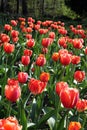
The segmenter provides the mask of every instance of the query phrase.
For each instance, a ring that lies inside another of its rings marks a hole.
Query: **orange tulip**
[[[40,80],[44,82],[48,82],[50,78],[50,74],[45,72],[42,72],[40,75]]]
[[[70,122],[68,129],[69,130],[80,130],[81,129],[81,125],[80,122]]]
[[[14,117],[9,117],[5,119],[0,119],[0,130],[22,130],[22,126],[19,125],[17,119]]]
[[[59,57],[59,53],[58,52],[54,52],[52,56],[52,60],[56,62],[57,60],[58,62]]]

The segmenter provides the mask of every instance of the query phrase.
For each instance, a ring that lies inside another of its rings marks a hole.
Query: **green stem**
[[[56,111],[55,109],[56,113],[56,121],[55,119],[56,122],[55,123],[54,130],[57,130],[58,128],[58,116],[60,105],[60,100],[58,96],[56,94],[55,97],[55,105]]]
[[[20,122],[23,128],[23,130],[27,130],[27,120],[25,111],[24,106],[22,102],[22,100],[20,100],[18,104],[18,106],[20,117]]]
[[[82,128],[82,130],[84,129],[85,125],[87,122],[87,115],[85,116],[84,116]]]
[[[68,130],[69,121],[68,118],[69,111],[66,116],[66,130]]]
[[[8,116],[10,116],[11,112],[11,102],[9,100],[8,109]]]

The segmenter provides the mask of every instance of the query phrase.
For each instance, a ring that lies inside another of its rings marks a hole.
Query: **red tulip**
[[[27,44],[26,42],[27,47],[31,48],[35,46],[35,43],[34,39],[28,39]]]
[[[11,33],[12,38],[18,37],[19,33],[18,31],[14,30],[12,30]]]
[[[49,53],[48,52],[48,48],[44,47],[42,49],[42,53],[45,54]]]
[[[7,31],[11,31],[12,29],[12,28],[9,24],[5,24],[4,27],[5,30]]]
[[[17,26],[17,21],[13,20],[11,20],[11,25],[13,26]]]
[[[49,34],[49,38],[50,38],[54,39],[55,37],[55,33],[54,32],[50,32]]]
[[[67,82],[60,81],[62,82],[57,82],[56,85],[56,92],[59,96],[61,91],[63,88],[63,90],[68,88],[68,86]]]
[[[77,38],[73,39],[73,44],[74,48],[81,49],[83,46],[83,41],[80,40],[82,39],[78,39]]]
[[[85,76],[85,72],[83,71],[78,70],[78,72],[77,70],[74,74],[74,79],[78,82],[82,82],[84,80]]]
[[[18,81],[21,83],[26,83],[26,82],[28,79],[28,74],[25,72],[19,72],[18,75]]]
[[[72,58],[71,62],[73,63],[71,64],[76,64],[80,63],[81,57],[79,56],[73,55]]]
[[[28,87],[31,92],[35,95],[39,94],[43,92],[46,86],[46,82],[43,82],[39,80],[32,78],[31,78],[28,84]]]
[[[5,95],[8,100],[12,102],[15,102],[20,98],[21,94],[21,90],[20,86],[19,86],[15,84],[16,85],[6,85],[5,88]]]
[[[8,43],[4,43],[4,51],[9,54],[13,52],[15,48],[15,45],[13,44]]]
[[[60,60],[61,64],[65,66],[70,64],[71,62],[71,55],[69,54],[61,54],[60,56]]]
[[[48,46],[52,44],[53,40],[54,39],[48,38],[43,38],[42,41],[42,46],[47,48]]]
[[[57,30],[59,31],[58,32],[63,35],[66,35],[67,34],[67,30],[64,29],[66,28],[61,28]]]
[[[87,46],[85,49],[85,53],[87,56]]]
[[[7,83],[9,85],[19,85],[19,83],[17,79],[12,79],[8,78]]]
[[[28,39],[32,39],[32,35],[30,34],[26,34],[26,38]]]
[[[79,29],[82,29],[82,25],[77,25],[78,30]]]
[[[3,43],[7,42],[7,44],[10,40],[10,37],[9,36],[5,34],[1,34],[1,40]]]
[[[17,43],[19,39],[18,37],[13,37],[12,40],[14,43]]]
[[[66,37],[60,37],[58,41],[58,44],[61,46],[65,47],[65,44],[67,47],[66,41],[67,43],[67,41]]]
[[[46,59],[44,55],[42,54],[40,54],[38,58],[37,56],[36,62],[36,65],[41,66],[45,65],[46,63]]]
[[[80,98],[77,102],[76,107],[77,111],[82,112],[86,110],[87,110],[87,100],[83,99],[81,100]]]
[[[31,33],[32,32],[32,28],[31,27],[27,27],[26,30],[27,33]]]
[[[38,30],[41,35],[44,34],[46,34],[48,31],[48,29],[39,28],[41,29]]]
[[[36,24],[34,27],[35,30],[39,30],[40,28],[40,24]]]
[[[31,58],[33,51],[32,50],[26,49],[24,51],[24,55],[26,56],[30,56]]]
[[[22,56],[21,59],[22,64],[26,66],[29,65],[30,61],[30,57],[26,55],[24,56]]]
[[[77,102],[79,98],[79,91],[77,89],[73,88],[69,88],[65,89],[61,89],[63,90],[60,92],[60,99],[64,107],[69,108],[74,108],[75,107]]]

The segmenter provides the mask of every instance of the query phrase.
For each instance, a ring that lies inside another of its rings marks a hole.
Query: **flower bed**
[[[16,130],[21,130],[21,129],[25,130],[29,129],[30,130],[40,130],[38,129],[45,130],[75,130],[73,129],[80,130],[82,127],[82,130],[87,130],[87,91],[86,93],[87,87],[87,66],[86,62],[87,58],[87,49],[86,45],[87,39],[87,33],[85,28],[80,25],[71,25],[67,27],[63,22],[59,21],[55,22],[56,21],[47,20],[43,22],[38,20],[36,21],[30,17],[27,19],[20,17],[16,20],[11,20],[10,23],[6,23],[3,28],[3,32],[0,35],[0,91],[0,118],[1,116],[0,125],[0,129],[6,130],[10,129],[11,130],[15,129]]]

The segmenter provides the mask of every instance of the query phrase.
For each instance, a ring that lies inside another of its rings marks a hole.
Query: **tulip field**
[[[0,34],[0,130],[87,130],[87,29],[84,25],[80,24],[73,25],[66,25],[66,23],[59,21],[46,20],[44,21],[36,20],[31,17],[26,18],[20,17],[17,19],[13,19],[3,25]]]

